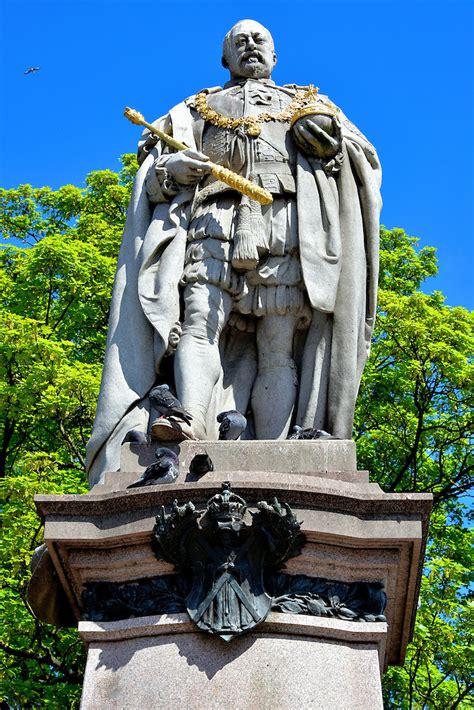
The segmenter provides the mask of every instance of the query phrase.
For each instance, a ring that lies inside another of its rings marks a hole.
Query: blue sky
[[[264,23],[273,32],[279,61],[273,77],[278,83],[316,84],[336,102],[377,147],[384,169],[382,222],[388,227],[403,227],[409,234],[438,249],[440,273],[425,289],[442,289],[449,304],[473,308],[474,216],[474,111],[473,46],[474,2],[458,0],[299,1],[238,0],[230,3],[210,1],[71,0],[53,1],[0,0],[0,97],[3,108],[0,118],[0,186],[13,187],[24,182],[56,188],[65,183],[82,184],[88,171],[104,168],[118,169],[118,155],[135,151],[139,130],[121,116],[125,105],[134,106],[151,121],[183,98],[204,87],[220,85],[228,78],[220,63],[222,36],[236,20],[249,17]],[[41,71],[25,77],[22,72],[31,66],[41,66]]]

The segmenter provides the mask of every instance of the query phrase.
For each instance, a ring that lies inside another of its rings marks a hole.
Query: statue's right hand
[[[194,186],[201,180],[203,176],[209,174],[211,170],[208,157],[197,151],[187,149],[173,154],[169,157],[166,163],[166,169],[170,177],[178,184],[188,186]]]

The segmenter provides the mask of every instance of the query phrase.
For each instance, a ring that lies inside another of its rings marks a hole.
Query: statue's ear
[[[223,55],[221,59],[222,66],[226,69],[230,68],[229,67],[227,60],[224,55]]]
[[[277,56],[275,52],[273,52],[273,56],[274,64],[273,66],[275,67],[277,63]]]

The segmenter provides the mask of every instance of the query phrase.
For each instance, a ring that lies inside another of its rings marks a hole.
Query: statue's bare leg
[[[206,430],[205,423],[213,389],[221,375],[221,362],[219,348],[219,341],[222,330],[226,324],[232,309],[232,297],[215,285],[198,283],[193,283],[186,286],[184,293],[185,315],[181,338],[176,351],[174,371],[177,395],[183,406],[193,417],[191,430],[193,435],[200,439],[206,439]]]
[[[257,332],[258,372],[251,399],[252,409],[254,415],[256,438],[261,439],[271,439],[286,438],[289,428],[296,398],[297,386],[296,367],[292,357],[294,335],[298,319],[293,315],[285,316],[266,316],[258,320]]]

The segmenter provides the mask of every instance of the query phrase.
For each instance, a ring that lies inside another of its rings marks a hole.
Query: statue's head
[[[277,60],[274,48],[273,39],[269,31],[258,22],[251,20],[242,20],[235,24],[226,35],[224,39],[222,62],[224,67],[229,69],[232,78],[254,78],[258,79],[270,77]]]

